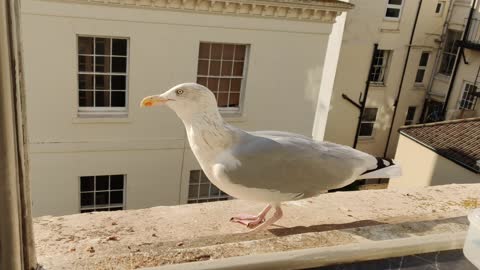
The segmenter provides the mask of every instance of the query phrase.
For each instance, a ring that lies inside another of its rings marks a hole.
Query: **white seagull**
[[[343,187],[359,179],[396,177],[401,175],[401,168],[391,160],[378,158],[346,146],[327,142],[315,141],[308,137],[292,133],[277,131],[266,131],[248,132],[235,127],[225,122],[219,113],[215,97],[209,89],[196,83],[185,83],[175,86],[162,94],[145,97],[139,104],[143,107],[165,104],[177,114],[185,126],[190,146],[204,172],[213,184],[223,191],[236,198],[267,203],[267,207],[257,215],[242,214],[232,217],[231,221],[241,223],[254,230],[262,230],[279,220],[282,216],[281,202],[303,199],[321,194],[333,189]],[[271,208],[275,208],[275,214],[265,221],[268,212]]]

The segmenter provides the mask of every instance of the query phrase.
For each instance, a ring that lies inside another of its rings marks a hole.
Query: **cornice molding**
[[[202,13],[225,15],[271,18],[304,21],[309,21],[327,23],[335,23],[335,18],[343,12],[352,9],[353,5],[345,2],[329,0],[265,0],[49,0],[57,2],[68,2],[103,5],[119,7],[131,7],[156,9]]]

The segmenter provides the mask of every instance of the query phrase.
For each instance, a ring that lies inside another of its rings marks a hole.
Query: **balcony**
[[[369,262],[373,260],[385,260],[417,254],[435,254],[435,262],[450,252],[463,256],[461,251],[468,226],[466,215],[473,209],[479,207],[480,184],[464,184],[421,188],[377,190],[329,193],[313,198],[284,204],[284,217],[267,231],[256,233],[247,233],[247,228],[228,222],[230,216],[239,212],[258,212],[264,205],[238,200],[176,206],[163,206],[146,209],[110,212],[97,212],[58,217],[47,216],[36,218],[34,222],[35,239],[39,262],[46,269],[135,269],[147,267],[176,270],[195,269],[245,269],[248,264],[248,269],[305,269],[330,265]],[[465,267],[444,269],[475,269]],[[464,257],[462,263],[471,265]],[[435,268],[434,263],[424,269]]]
[[[476,50],[480,50],[480,19],[476,18],[471,18],[470,24],[468,32],[464,41],[461,40],[457,42],[459,42],[459,46],[461,46],[465,48]]]

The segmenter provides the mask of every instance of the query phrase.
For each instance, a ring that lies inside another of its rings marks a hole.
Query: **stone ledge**
[[[114,212],[104,212],[57,217],[41,217],[34,220],[36,244],[39,261],[47,269],[72,269],[72,265],[80,269],[132,269],[142,267],[153,267],[169,264],[165,269],[228,269],[227,265],[239,267],[238,263],[245,263],[247,257],[249,262],[257,262],[250,269],[265,269],[269,264],[282,269],[294,269],[318,266],[339,262],[373,259],[460,248],[468,225],[465,216],[474,208],[479,206],[480,184],[465,185],[450,185],[408,190],[372,190],[353,192],[341,192],[325,194],[315,198],[286,203],[284,209],[285,217],[268,231],[252,234],[239,225],[227,222],[230,216],[239,212],[258,212],[264,205],[237,200],[222,202],[154,208]]]

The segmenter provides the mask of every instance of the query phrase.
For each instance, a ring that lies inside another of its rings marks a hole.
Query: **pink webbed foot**
[[[263,209],[258,215],[242,214],[237,215],[231,218],[230,221],[233,222],[239,223],[245,225],[249,228],[252,229],[263,223],[265,221],[265,217],[268,212],[271,208],[271,205],[269,205]]]

